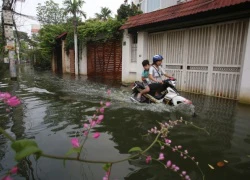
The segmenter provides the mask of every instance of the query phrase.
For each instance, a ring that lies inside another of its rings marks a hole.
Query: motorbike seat
[[[139,88],[144,89],[145,89],[143,82],[137,81],[135,81],[135,83]]]

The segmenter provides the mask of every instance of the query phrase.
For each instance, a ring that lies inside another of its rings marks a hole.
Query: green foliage
[[[105,21],[109,18],[111,17],[111,10],[109,8],[105,7],[101,7],[101,12],[99,13],[95,13],[95,15],[98,20],[102,20]]]
[[[107,163],[103,165],[103,170],[107,172],[109,171],[111,167],[111,163]]]
[[[85,17],[86,19],[86,15],[81,9],[82,7],[85,2],[82,0],[65,0],[63,3],[66,7],[64,11],[64,14],[72,14],[75,18],[76,16],[77,15],[81,15]]]
[[[66,154],[66,156],[68,156],[75,153],[80,153],[81,151],[81,147],[77,147],[79,148],[71,148]]]
[[[68,25],[66,24],[59,24],[57,25],[44,25],[42,29],[39,32],[37,39],[39,42],[38,46],[34,48],[33,52],[31,53],[33,58],[36,60],[36,64],[34,65],[44,68],[46,68],[50,66],[50,62],[52,57],[53,51],[56,45],[56,37],[61,34],[67,31],[68,27]]]
[[[91,20],[93,21],[87,21],[85,24],[78,27],[79,39],[85,42],[90,41],[96,41],[101,40],[105,41],[109,39],[120,38],[121,38],[122,32],[118,30],[122,24],[121,22],[115,19],[109,19],[106,21],[97,21]]]
[[[31,155],[34,154],[36,155],[37,159],[39,158],[42,153],[42,152],[38,147],[37,143],[35,141],[26,139],[22,139],[24,140],[18,140],[13,142],[11,146],[15,151],[16,152],[15,159],[15,160],[20,161],[26,157]]]
[[[134,152],[141,152],[143,150],[139,147],[134,147],[132,148],[128,151],[129,153]]]
[[[29,38],[27,33],[25,32],[19,31],[15,31],[13,32],[14,34],[14,38],[19,38],[19,40],[23,40],[27,42],[31,39]]]
[[[43,24],[51,25],[54,24],[60,24],[65,22],[66,17],[64,13],[66,11],[58,6],[60,5],[52,1],[54,0],[48,0],[50,1],[46,1],[44,5],[41,5],[41,3],[39,3],[36,9],[37,11],[37,15],[38,21],[42,23]]]
[[[128,4],[122,4],[118,10],[117,11],[117,17],[118,21],[126,22],[124,21],[126,21],[128,17],[137,15],[142,13],[142,11],[138,8],[140,7],[136,6],[133,2],[130,6],[130,4],[126,5]]]
[[[43,27],[39,32],[38,39],[40,43],[39,44],[40,47],[39,48],[43,53],[48,54],[52,54],[54,48],[56,44],[56,37],[61,34],[67,31],[67,25],[63,24],[58,24],[60,25],[47,25],[43,26]]]

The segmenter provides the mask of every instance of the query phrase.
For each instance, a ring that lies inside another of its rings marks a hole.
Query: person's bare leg
[[[138,92],[137,98],[140,99],[142,95],[143,94],[148,93],[150,90],[149,86],[146,86],[145,90],[144,88],[139,94]]]

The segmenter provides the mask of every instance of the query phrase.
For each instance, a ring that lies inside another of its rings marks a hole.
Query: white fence
[[[171,31],[153,34],[149,34],[148,41],[148,57],[151,57],[156,54],[162,54],[164,57],[163,65],[169,74],[174,73],[174,75],[178,80],[178,88],[183,91],[193,92],[232,99],[237,99],[240,80],[240,76],[242,67],[242,60],[245,49],[245,40],[246,38],[248,21],[243,20],[239,21],[234,21],[221,24],[216,24],[191,28]]]

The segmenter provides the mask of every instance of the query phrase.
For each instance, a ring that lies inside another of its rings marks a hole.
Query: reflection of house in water
[[[234,131],[232,135],[231,146],[231,148],[226,152],[225,156],[229,159],[233,159],[232,163],[233,165],[233,170],[245,175],[246,177],[250,177],[250,168],[249,170],[250,164],[250,158],[246,155],[250,155],[250,130],[249,132],[250,124],[250,110],[249,112],[250,107],[245,105],[238,105],[237,110],[235,114],[235,118],[236,120],[234,124]]]
[[[231,145],[231,141],[234,130],[234,124],[236,120],[235,117],[237,105],[237,101],[220,98],[204,96],[205,95],[200,95],[188,93],[183,93],[187,97],[192,100],[195,107],[198,118],[199,119],[197,123],[201,123],[201,127],[206,127],[212,137],[216,137],[217,140],[220,141],[222,150],[223,148],[228,149]]]

